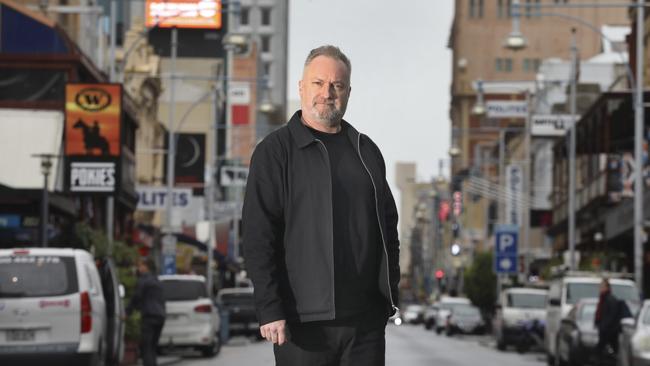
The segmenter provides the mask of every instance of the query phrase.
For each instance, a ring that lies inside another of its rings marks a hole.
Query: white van
[[[17,249],[0,249],[0,364],[9,364],[2,359],[29,358],[41,361],[47,360],[47,364],[63,363],[68,364],[81,362],[86,365],[101,365],[105,363],[107,350],[106,328],[107,324],[106,304],[99,274],[93,258],[87,251],[76,249],[42,248],[21,248]]]
[[[562,319],[566,317],[570,310],[579,300],[587,298],[598,298],[603,277],[608,278],[614,296],[620,300],[625,300],[633,314],[638,310],[640,301],[639,294],[634,282],[630,279],[620,278],[621,274],[612,273],[574,272],[569,272],[563,276],[552,281],[549,290],[546,311],[545,346],[548,365],[554,365],[558,340],[557,338]]]
[[[510,344],[514,344],[521,338],[525,322],[534,320],[545,321],[548,290],[536,288],[509,288],[502,291],[499,297],[494,322],[494,333],[497,343],[497,348],[502,351]]]

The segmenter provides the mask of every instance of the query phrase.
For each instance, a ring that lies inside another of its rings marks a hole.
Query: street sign
[[[242,202],[234,201],[218,201],[213,203],[213,212],[214,218],[229,217],[236,216],[241,217],[242,210],[242,206],[243,206]]]
[[[220,182],[222,186],[233,187],[245,187],[247,179],[249,170],[248,167],[236,166],[221,166]]]
[[[495,232],[496,241],[495,244],[495,257],[494,269],[496,274],[516,274],[518,271],[517,260],[518,262],[518,243],[519,227],[515,225],[497,225]]]
[[[579,119],[575,116],[562,114],[563,115],[533,115],[531,121],[531,136],[564,136],[575,120]]]
[[[523,118],[527,117],[527,103],[523,101],[491,100],[486,102],[487,117],[492,118]]]
[[[162,274],[176,274],[176,249],[177,239],[175,235],[171,234],[167,234],[162,237],[161,242],[162,246],[163,266]]]

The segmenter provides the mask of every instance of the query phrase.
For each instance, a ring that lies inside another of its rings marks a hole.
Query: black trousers
[[[156,350],[165,319],[160,317],[143,317],[141,320],[141,341],[140,348],[143,366],[157,366],[157,354]]]
[[[385,335],[386,319],[381,315],[371,314],[358,316],[342,320],[324,321],[304,323],[289,323],[287,328],[288,342],[280,346],[274,344],[274,353],[277,366],[385,366]]]

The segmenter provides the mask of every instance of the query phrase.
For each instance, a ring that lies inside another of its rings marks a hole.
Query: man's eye
[[[312,83],[315,85],[320,86],[324,85],[323,84],[323,83],[319,81],[316,81]]]

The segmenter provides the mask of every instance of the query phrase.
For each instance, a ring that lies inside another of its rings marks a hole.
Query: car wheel
[[[106,362],[106,349],[107,347],[104,340],[100,340],[98,346],[99,346],[99,350],[97,352],[92,354],[89,361],[89,365],[92,366],[105,366]]]
[[[437,327],[436,328],[436,334],[441,334],[442,330],[441,328]]]
[[[426,322],[425,323],[425,328],[426,330],[430,330],[433,326],[432,322],[428,321]]]
[[[215,334],[212,344],[209,345],[201,348],[201,352],[203,357],[207,357],[210,358],[214,357],[220,352],[221,344],[220,338],[218,334]]]
[[[507,347],[507,344],[503,338],[498,338],[496,344],[496,348],[501,351],[505,351]]]

